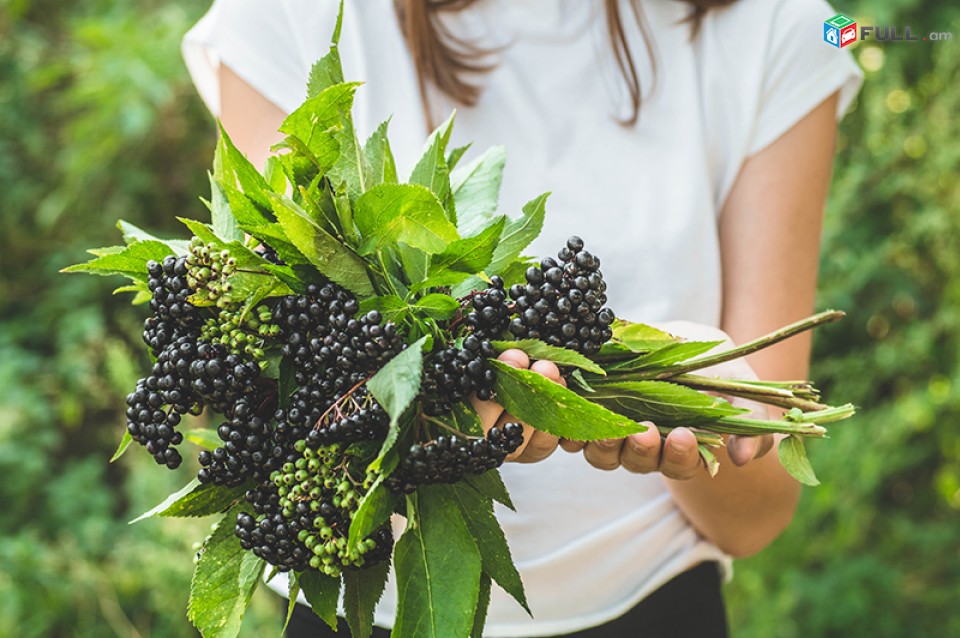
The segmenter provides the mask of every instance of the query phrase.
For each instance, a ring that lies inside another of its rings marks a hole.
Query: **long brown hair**
[[[396,13],[416,68],[421,98],[429,121],[428,85],[432,85],[442,93],[459,103],[470,106],[476,105],[482,91],[480,86],[467,77],[485,74],[496,66],[489,59],[490,51],[451,32],[440,19],[439,13],[460,11],[473,5],[477,0],[394,0]],[[605,0],[606,25],[614,57],[627,89],[630,101],[630,115],[622,120],[623,125],[633,125],[637,121],[642,100],[642,93],[634,57],[630,49],[621,13],[619,0]],[[691,36],[695,37],[703,17],[709,9],[731,4],[736,0],[682,0],[693,7],[690,16]],[[652,45],[638,0],[630,0],[629,5],[635,21],[641,33],[649,55],[653,59]]]

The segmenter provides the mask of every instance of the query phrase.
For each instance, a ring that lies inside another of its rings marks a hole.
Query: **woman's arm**
[[[720,222],[724,302],[721,327],[736,342],[743,342],[809,315],[814,305],[822,216],[831,174],[835,140],[837,95],[826,100],[778,140],[746,161],[725,205]],[[801,488],[780,466],[776,452],[737,466],[722,451],[718,456],[723,466],[714,480],[701,472],[687,481],[665,479],[681,510],[705,536],[733,556],[749,556],[773,541],[792,519]],[[762,379],[783,380],[807,378],[811,338],[806,334],[750,356],[747,361]],[[749,458],[751,453],[761,441],[739,440],[737,452]]]
[[[262,168],[270,153],[270,147],[285,138],[278,130],[286,114],[225,65],[221,64],[219,71],[220,101],[220,117],[221,123],[236,147],[258,168]]]

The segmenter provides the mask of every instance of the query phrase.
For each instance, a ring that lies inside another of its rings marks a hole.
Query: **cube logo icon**
[[[838,14],[824,22],[824,41],[838,48],[842,48],[857,40],[857,25],[855,21],[846,15]]]

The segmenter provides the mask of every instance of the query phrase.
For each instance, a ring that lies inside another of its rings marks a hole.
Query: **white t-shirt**
[[[624,128],[614,118],[625,113],[625,89],[611,53],[601,2],[582,0],[481,0],[471,9],[447,18],[450,28],[489,44],[509,44],[498,54],[496,69],[483,80],[484,91],[477,107],[458,107],[452,146],[474,141],[474,150],[502,143],[509,151],[501,198],[501,213],[518,214],[524,202],[550,190],[544,232],[530,250],[542,256],[556,253],[570,234],[578,234],[602,260],[612,308],[625,319],[654,322],[681,319],[717,326],[720,318],[721,280],[717,218],[743,162],[779,137],[831,94],[840,91],[838,118],[856,95],[861,75],[849,54],[822,42],[822,23],[836,13],[824,0],[741,0],[728,8],[708,12],[694,41],[685,21],[690,5],[673,0],[640,1],[652,38],[656,75],[626,0],[621,10],[644,92],[638,125]],[[534,619],[495,586],[487,623],[487,636],[541,636],[574,632],[616,618],[673,577],[702,560],[717,560],[729,569],[728,557],[698,534],[677,508],[660,476],[596,471],[579,456],[558,451],[542,464],[505,464],[502,471],[518,511],[497,510],[524,582]],[[200,94],[214,114],[219,113],[218,64],[222,62],[287,113],[301,103],[310,65],[327,51],[337,8],[337,0],[219,0],[184,40],[184,55]],[[407,173],[419,156],[426,133],[412,61],[397,24],[391,0],[347,1],[340,46],[347,79],[366,81],[357,93],[355,115],[358,131],[365,136],[391,115],[390,134],[401,175]],[[389,585],[376,613],[376,624],[390,627],[396,610],[395,586]],[[453,105],[440,96],[433,107],[439,122]]]

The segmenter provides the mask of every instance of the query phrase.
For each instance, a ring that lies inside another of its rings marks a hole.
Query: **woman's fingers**
[[[660,464],[660,471],[666,477],[679,480],[686,480],[691,478],[702,468],[695,436],[689,428],[679,427],[673,430],[664,441]]]
[[[645,422],[648,427],[644,432],[630,435],[624,439],[624,443],[620,451],[620,464],[630,472],[639,473],[648,473],[658,471],[660,463],[662,439],[658,430],[654,424]]]
[[[624,443],[624,439],[604,439],[595,441],[589,442],[583,450],[584,458],[594,467],[601,470],[610,471],[617,469],[621,463],[620,461],[621,449]]]
[[[774,444],[774,438],[772,435],[750,436],[743,436],[731,435],[727,441],[727,453],[732,462],[738,466],[742,466],[754,459],[762,457],[771,450]]]
[[[560,439],[559,445],[563,450],[569,453],[576,453],[582,451],[586,445],[586,442],[582,441],[577,441],[565,439]]]

